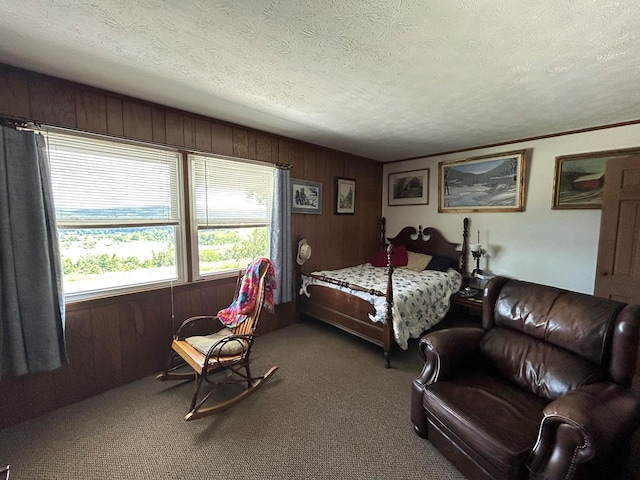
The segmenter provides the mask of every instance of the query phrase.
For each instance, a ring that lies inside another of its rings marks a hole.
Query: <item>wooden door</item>
[[[606,169],[598,255],[595,283],[595,295],[628,303],[640,303],[640,155],[608,160]]]

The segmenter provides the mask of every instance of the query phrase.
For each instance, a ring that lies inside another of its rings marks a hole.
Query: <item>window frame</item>
[[[255,222],[248,225],[236,224],[238,225],[209,226],[205,228],[201,228],[198,223],[197,215],[196,194],[196,185],[194,167],[194,157],[202,157],[227,161],[237,162],[243,164],[251,164],[261,167],[274,166],[269,162],[254,161],[247,159],[209,153],[199,152],[185,152],[186,167],[188,180],[188,186],[189,200],[188,204],[189,212],[189,235],[191,256],[190,271],[194,281],[199,281],[228,278],[236,276],[238,271],[243,268],[233,268],[206,273],[200,272],[200,259],[199,236],[200,230],[206,231],[221,230],[237,228],[259,228],[266,227],[267,231],[267,251],[264,255],[268,255],[270,246],[271,226],[272,216],[271,214],[266,222]],[[273,201],[273,190],[272,191],[271,201]],[[273,187],[273,179],[271,185]]]
[[[141,292],[187,283],[187,229],[185,223],[185,202],[184,189],[186,178],[184,168],[184,153],[178,149],[163,145],[159,145],[102,135],[92,134],[87,132],[51,127],[42,127],[34,130],[45,137],[48,154],[49,146],[47,138],[48,134],[60,134],[107,142],[141,148],[159,150],[175,155],[176,182],[174,194],[177,204],[177,216],[175,221],[145,221],[125,220],[119,224],[109,221],[103,223],[76,221],[70,222],[59,219],[56,214],[57,231],[68,230],[114,229],[141,228],[159,226],[169,226],[175,228],[175,278],[161,279],[70,293],[64,293],[65,303],[113,297],[114,296]],[[51,160],[48,169],[52,170]],[[60,257],[62,263],[63,257],[61,251]],[[57,244],[61,247],[59,239]]]

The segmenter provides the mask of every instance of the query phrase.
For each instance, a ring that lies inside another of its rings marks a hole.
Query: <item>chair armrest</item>
[[[543,411],[543,417],[537,440],[528,462],[528,467],[534,478],[572,478],[578,465],[610,451],[615,444],[626,436],[628,441],[640,422],[640,398],[630,390],[623,389],[620,385],[612,383],[597,383],[584,386],[570,392],[547,405]]]
[[[224,363],[223,359],[230,356],[234,358],[231,363],[237,362],[237,359],[241,357],[245,357],[249,351],[251,346],[253,343],[254,335],[250,334],[244,335],[230,335],[223,338],[212,344],[205,356],[204,365],[209,364],[209,362],[212,358],[216,363]],[[223,349],[226,344],[232,342],[239,342],[242,352],[237,353],[238,358],[233,354],[223,353]]]
[[[174,339],[181,340],[187,337],[197,335],[205,335],[214,333],[222,328],[222,325],[216,316],[205,315],[203,316],[194,316],[189,318],[182,322],[182,323],[174,335]]]
[[[411,393],[411,420],[418,435],[425,438],[428,434],[428,418],[423,406],[423,399],[425,387],[446,378],[454,371],[469,363],[478,357],[480,350],[480,342],[485,333],[482,328],[460,327],[431,332],[421,338],[418,347],[425,361],[420,377],[413,379]]]
[[[476,358],[479,352],[480,341],[486,332],[482,328],[466,327],[460,327],[431,332],[421,338],[418,345],[425,362],[421,375],[413,381],[425,385],[432,384],[449,376],[452,372]]]

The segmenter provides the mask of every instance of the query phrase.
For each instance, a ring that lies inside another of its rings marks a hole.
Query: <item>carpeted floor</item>
[[[183,421],[192,392],[192,383],[160,382],[148,377],[35,419],[0,431],[0,464],[11,464],[11,480],[62,479],[127,479],[136,480],[233,478],[240,479],[464,479],[462,475],[427,442],[414,434],[409,417],[411,380],[420,372],[421,363],[415,343],[411,343],[408,351],[398,351],[392,359],[393,369],[385,369],[381,349],[319,322],[307,321],[257,338],[254,348],[254,374],[264,371],[274,364],[281,368],[260,390],[226,412],[191,422]]]

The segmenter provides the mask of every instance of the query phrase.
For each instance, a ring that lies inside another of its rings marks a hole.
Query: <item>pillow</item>
[[[406,249],[404,245],[399,245],[393,247],[392,262],[392,266],[397,267],[403,266],[407,265],[407,253]],[[382,249],[372,256],[370,263],[374,266],[379,267],[383,267],[387,266],[387,253],[386,249]]]
[[[433,258],[433,256],[409,251],[407,252],[408,260],[406,268],[418,272],[426,269],[427,266]]]
[[[428,264],[427,269],[445,272],[450,268],[457,269],[457,262],[454,258],[446,256],[437,256],[436,254]]]
[[[221,340],[233,334],[231,330],[227,328],[223,328],[222,330],[213,334],[205,336],[194,336],[186,338],[185,341],[197,350],[205,355],[212,346]],[[214,350],[213,355],[231,356],[243,353],[247,345],[241,341],[232,340],[216,347]]]

